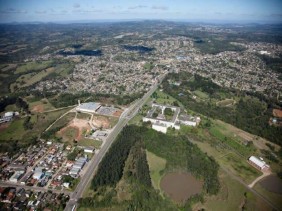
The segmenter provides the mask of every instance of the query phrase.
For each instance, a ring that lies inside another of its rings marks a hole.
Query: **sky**
[[[208,22],[218,21],[225,22],[282,22],[282,0],[0,0],[0,22],[32,22],[36,21],[47,22],[77,22],[81,21],[118,20],[152,19],[173,20],[201,21]]]

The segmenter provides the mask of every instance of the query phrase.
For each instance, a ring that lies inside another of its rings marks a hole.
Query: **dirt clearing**
[[[61,137],[67,141],[71,141],[71,139],[74,139],[78,141],[82,139],[85,131],[88,132],[91,128],[87,120],[79,119],[75,118],[65,127],[61,129],[58,133]]]

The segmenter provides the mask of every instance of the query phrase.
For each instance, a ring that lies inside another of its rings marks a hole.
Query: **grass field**
[[[36,113],[37,112],[41,112],[51,110],[55,108],[48,100],[49,99],[41,99],[41,100],[33,102],[29,102],[29,107],[31,111]]]
[[[151,180],[154,188],[160,190],[160,181],[162,177],[162,172],[165,168],[166,164],[166,160],[160,157],[159,157],[152,153],[148,151],[146,151],[147,159],[149,165]]]
[[[208,99],[209,97],[209,95],[199,90],[197,90],[193,92],[196,96],[202,99]]]
[[[229,147],[236,151],[239,154],[247,158],[252,154],[253,154],[255,150],[252,146],[248,147],[242,144],[240,140],[236,137],[230,135],[233,133],[228,132],[224,126],[223,125],[215,124],[209,129],[209,131],[210,133],[224,144]]]
[[[258,182],[254,187],[254,189],[265,197],[275,205],[276,207],[280,208],[281,211],[282,209],[282,195],[271,192],[262,187]]]
[[[157,103],[162,104],[168,104],[172,105],[174,101],[178,102],[178,104],[182,106],[182,104],[174,98],[167,94],[159,90],[156,90],[155,95],[154,93],[151,97],[152,100],[154,98]]]
[[[142,115],[138,114],[136,116],[129,121],[129,124],[139,125],[139,127],[142,123]]]
[[[88,114],[77,112],[77,116],[76,117],[80,119],[83,119],[88,120],[92,117],[90,116],[92,115]]]
[[[12,121],[6,129],[2,130],[0,134],[1,136],[0,140],[11,140],[9,139],[16,140],[20,140],[26,132],[23,126],[24,120],[26,119],[22,118],[24,119],[16,119]]]
[[[46,113],[39,114],[35,114],[36,118],[36,122],[38,122],[38,123],[34,125],[34,127],[31,132],[32,134],[36,134],[36,135],[40,134],[52,123],[63,114],[70,110],[69,107],[68,109],[64,109],[57,111]]]
[[[249,164],[248,165],[247,160],[243,160],[242,158],[237,155],[233,153],[230,153],[218,159],[218,162],[222,164],[227,168],[234,174],[238,176],[244,181],[248,184],[261,175],[263,174],[257,170]]]
[[[67,125],[70,121],[74,119],[75,115],[76,114],[72,112],[70,113],[69,113],[56,122],[50,129],[58,127],[63,127]]]
[[[221,101],[220,101],[216,103],[216,105],[224,107],[227,106],[231,106],[235,104],[237,102],[232,99],[226,99]]]
[[[71,143],[73,143],[73,139],[74,141],[75,139],[76,138],[78,133],[78,129],[73,127],[68,127],[64,129],[64,131],[62,135],[63,141]]]
[[[43,61],[41,62],[28,62],[20,66],[18,66],[15,72],[17,74],[22,73],[20,74],[25,73],[31,71],[37,71],[45,69],[51,66],[53,62],[54,61]]]
[[[100,148],[103,142],[101,141],[90,139],[85,138],[81,139],[78,143],[79,145],[84,146],[88,146],[93,147],[97,149],[101,149]]]
[[[45,77],[51,73],[54,72],[55,69],[51,67],[43,70],[37,73],[29,73],[21,76],[17,79],[15,83],[11,84],[11,90],[12,92],[16,89],[16,85],[18,88],[30,86],[40,81]]]
[[[259,198],[252,193],[245,187],[232,178],[227,174],[220,169],[219,174],[221,185],[221,189],[218,195],[209,197],[208,195],[205,199],[204,205],[196,204],[194,208],[197,210],[196,208],[203,208],[206,210],[219,210],[224,211],[237,210],[241,210],[239,205],[243,205],[245,198],[244,194],[246,193],[246,199],[245,204],[246,210],[270,210],[272,209]]]

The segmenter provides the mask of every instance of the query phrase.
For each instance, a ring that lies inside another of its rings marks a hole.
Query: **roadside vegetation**
[[[253,134],[263,137],[277,144],[282,145],[281,139],[282,135],[282,130],[278,127],[270,126],[268,122],[272,114],[272,108],[275,108],[275,101],[273,102],[258,94],[248,93],[243,92],[239,93],[235,90],[220,87],[212,82],[210,79],[206,79],[200,76],[196,75],[193,77],[188,73],[182,73],[178,74],[169,74],[162,84],[164,91],[179,101],[188,109],[212,118],[224,121]],[[237,102],[224,106],[221,101],[227,99],[231,99]],[[206,94],[209,98],[198,95],[195,99],[193,92],[200,91]],[[181,82],[181,86],[176,86],[169,83],[169,80],[173,80]]]

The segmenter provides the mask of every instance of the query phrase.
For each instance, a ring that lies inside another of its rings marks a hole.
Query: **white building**
[[[180,112],[180,107],[162,105],[153,103],[152,106],[152,110],[149,111],[146,117],[143,117],[143,122],[149,122],[153,123],[152,128],[158,131],[166,133],[168,127],[174,128],[179,130],[181,125],[177,124],[177,118]],[[169,108],[175,113],[170,121],[165,119],[164,112],[164,111],[167,108]],[[154,118],[153,115],[157,108],[161,110],[161,113],[157,116],[159,117]],[[167,129],[164,129],[165,128]]]
[[[249,161],[253,166],[262,171],[268,170],[269,169],[269,165],[268,165],[262,160],[254,156],[251,156],[249,159]]]
[[[100,103],[90,102],[88,103],[84,103],[80,104],[79,102],[79,104],[76,108],[77,111],[91,113],[95,113],[101,106],[101,104]]]
[[[179,115],[178,119],[180,123],[188,126],[194,126],[194,127],[198,125],[199,124],[201,120],[200,117],[195,117],[190,115],[182,114],[180,115]]]
[[[94,153],[95,149],[93,148],[87,147],[89,148],[84,148],[84,152],[87,153]]]
[[[155,122],[157,123],[152,124],[152,129],[153,129],[160,132],[165,133],[167,133],[167,125],[164,124],[159,122]]]
[[[12,182],[17,183],[21,177],[24,173],[26,171],[15,171],[15,173],[10,177],[9,181]]]
[[[37,167],[34,172],[33,177],[32,175],[33,179],[40,180],[42,177],[44,175],[42,170],[44,169],[41,167]]]

